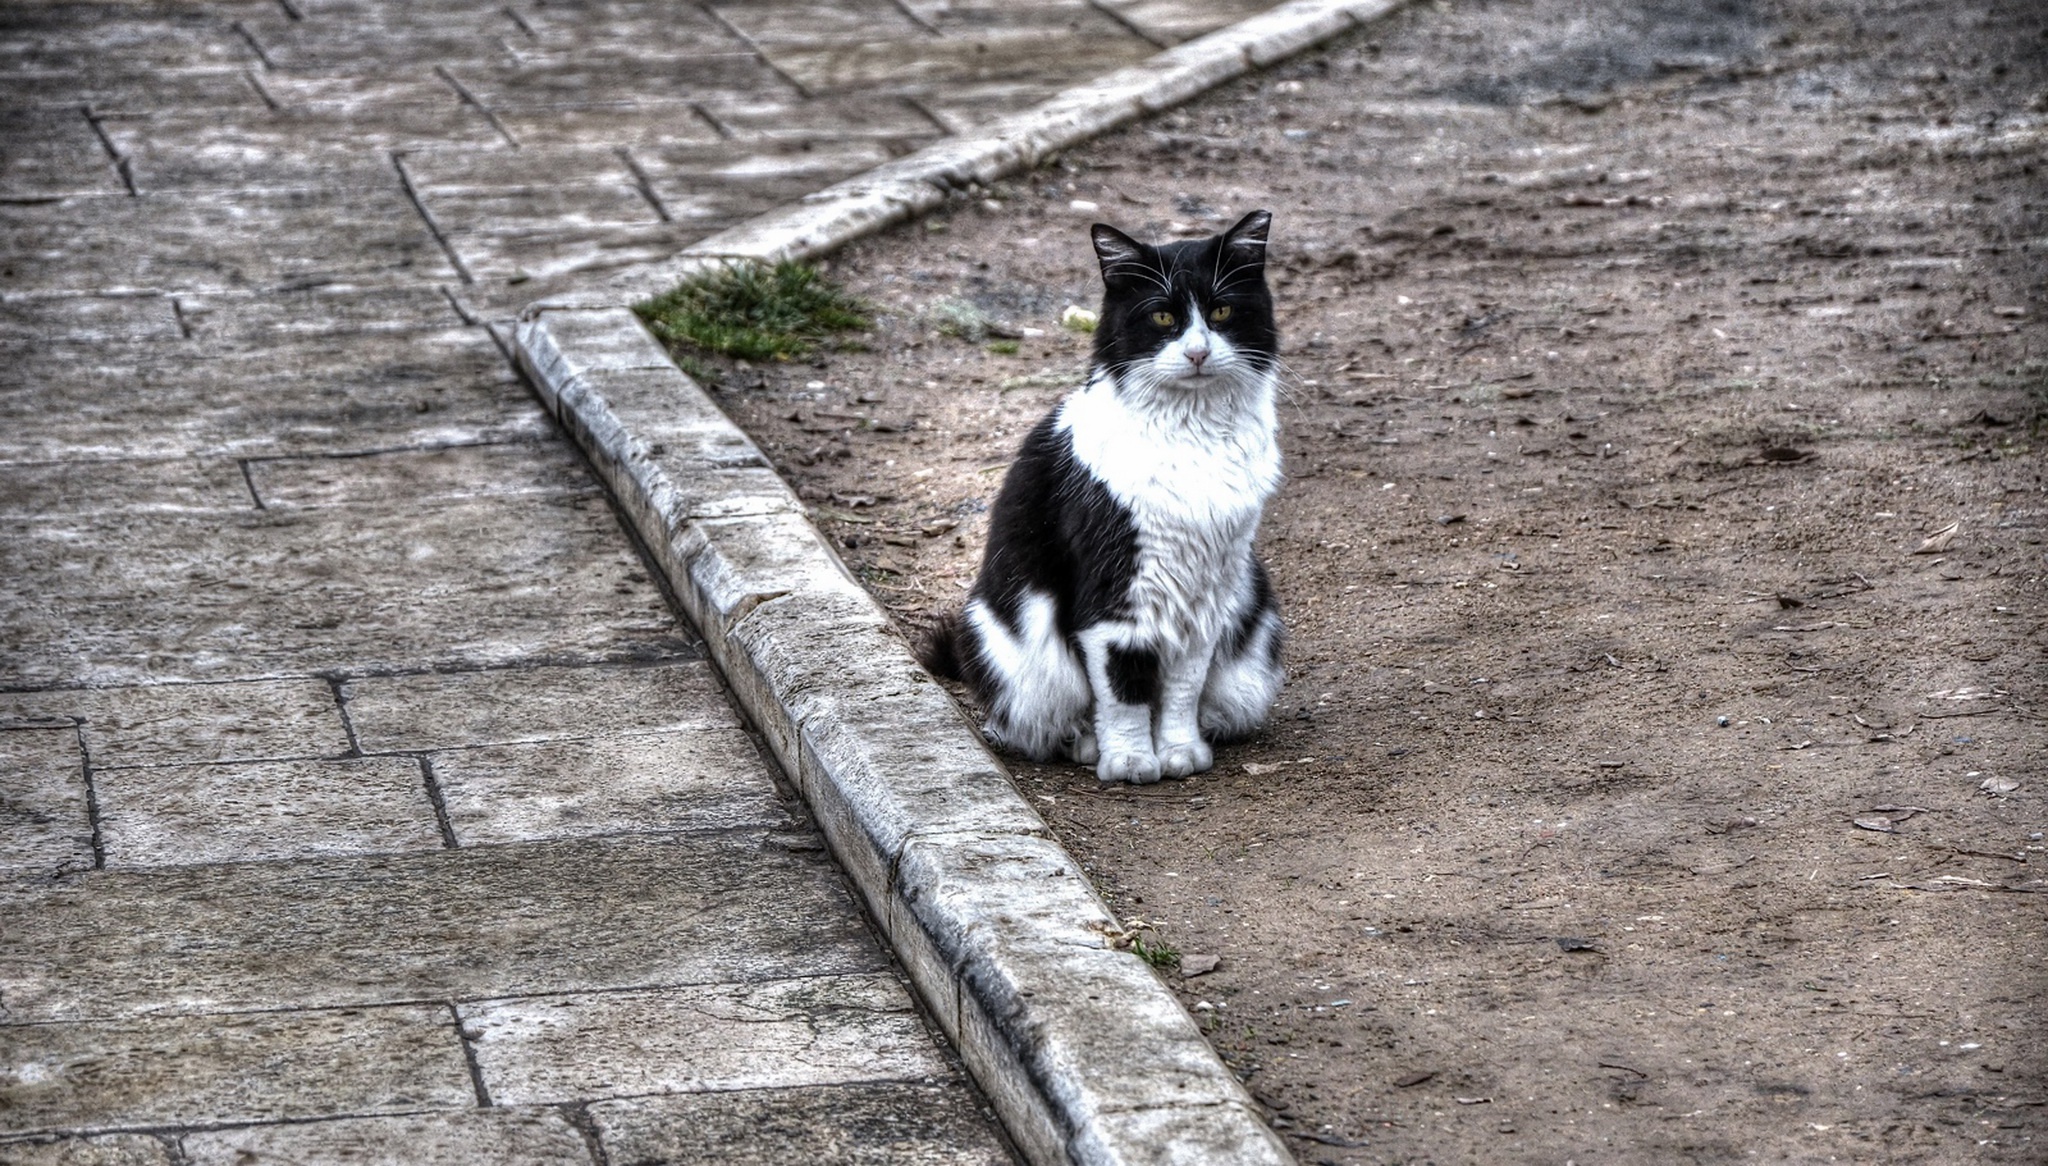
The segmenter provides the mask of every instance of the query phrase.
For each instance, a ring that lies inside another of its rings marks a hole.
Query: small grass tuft
[[[771,267],[753,264],[738,264],[691,278],[661,297],[635,306],[635,311],[658,338],[671,347],[685,346],[747,360],[786,360],[804,356],[839,333],[865,329],[870,325],[869,306],[803,264],[784,262]]]
[[[1141,935],[1133,938],[1131,945],[1131,950],[1143,960],[1154,967],[1164,970],[1179,966],[1181,953],[1154,935],[1150,942]]]

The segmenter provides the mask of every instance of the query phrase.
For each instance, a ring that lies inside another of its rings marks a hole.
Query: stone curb
[[[948,140],[582,293],[539,301],[525,309],[512,337],[518,360],[548,409],[586,452],[653,556],[738,697],[801,793],[930,1010],[1030,1162],[1113,1166],[1283,1166],[1294,1160],[1174,997],[1138,957],[1113,945],[1120,925],[943,689],[917,664],[880,609],[809,522],[807,512],[752,443],[672,361],[627,307],[707,265],[809,258],[938,206],[956,189],[1026,169],[1059,150],[1173,104],[1393,10],[1402,0],[1298,0],[1088,84],[968,138]]]

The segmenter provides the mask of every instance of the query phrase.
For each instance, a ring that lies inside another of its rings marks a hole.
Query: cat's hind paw
[[[1070,760],[1079,765],[1092,766],[1099,761],[1099,751],[1095,735],[1091,732],[1084,731],[1064,741],[1064,748]]]
[[[1161,772],[1164,777],[1177,778],[1208,771],[1214,766],[1213,748],[1206,742],[1197,740],[1193,742],[1169,745],[1160,750],[1158,757]]]
[[[1131,752],[1109,752],[1102,754],[1097,763],[1097,775],[1099,780],[1105,783],[1126,782],[1133,784],[1148,784],[1158,782],[1162,775],[1159,759],[1151,753]]]

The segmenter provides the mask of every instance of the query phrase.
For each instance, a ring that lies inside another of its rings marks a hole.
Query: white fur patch
[[[969,601],[964,616],[978,639],[985,662],[1002,681],[984,729],[991,738],[1036,760],[1047,760],[1074,748],[1078,737],[1087,730],[1091,690],[1086,672],[1058,630],[1053,597],[1031,592],[1020,601],[1018,627],[1014,635],[980,598]]]
[[[1276,441],[1272,374],[1240,368],[1234,375],[1186,379],[1176,384],[1119,387],[1105,374],[1062,403],[1057,423],[1069,433],[1076,456],[1130,512],[1138,534],[1138,563],[1130,594],[1134,641],[1172,648],[1217,642],[1231,617],[1245,609],[1251,582],[1251,546],[1264,505],[1281,481],[1281,456]]]

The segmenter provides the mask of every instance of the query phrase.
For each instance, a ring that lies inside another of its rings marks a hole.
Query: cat
[[[1262,725],[1284,680],[1280,659],[1284,630],[1268,573],[1252,547],[1262,510],[1282,479],[1276,415],[1277,333],[1264,269],[1270,214],[1255,210],[1219,236],[1149,246],[1104,223],[1090,229],[1104,285],[1089,378],[1030,431],[993,504],[983,564],[964,608],[943,618],[923,645],[922,660],[933,673],[967,683],[988,713],[984,731],[993,743],[1043,762],[1061,756],[1094,768],[1103,782],[1147,783],[1211,769],[1214,743],[1244,737]]]

